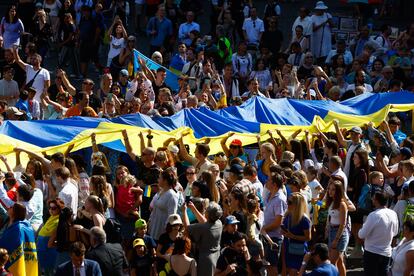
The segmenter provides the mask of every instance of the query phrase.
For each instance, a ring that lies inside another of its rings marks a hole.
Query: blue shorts
[[[336,250],[339,252],[345,252],[347,248],[349,240],[349,233],[347,229],[345,228],[339,240],[338,241]],[[332,226],[330,227],[329,228],[329,232],[328,245],[330,249],[331,247],[331,245],[334,240],[335,240],[337,232],[339,229],[339,227],[337,226]]]
[[[270,244],[269,243],[265,241],[264,243],[264,247],[265,259],[269,262],[271,266],[277,266],[281,250],[282,240],[282,239],[274,237],[271,237],[272,241],[278,245],[277,248],[271,248]]]

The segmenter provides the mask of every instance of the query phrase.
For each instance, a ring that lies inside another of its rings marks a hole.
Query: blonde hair
[[[8,251],[6,249],[2,248],[0,248],[0,266],[4,266],[7,262],[9,259]]]
[[[128,184],[132,184],[130,185],[133,186],[137,183],[136,177],[135,179],[135,176],[129,174],[129,175],[124,176],[121,180],[121,185],[128,186]]]
[[[294,226],[298,225],[304,216],[308,219],[308,209],[307,204],[305,198],[301,193],[297,192],[294,193],[292,193],[289,199],[289,200],[294,207],[290,212],[288,208],[288,210],[285,217],[289,214],[291,215],[291,221],[290,226]]]
[[[275,160],[276,158],[275,151],[275,147],[273,146],[274,145],[268,142],[266,142],[262,144],[261,147],[262,148],[271,153],[272,156]]]
[[[292,163],[295,161],[295,154],[293,152],[289,151],[284,151],[282,154],[282,160],[287,160]]]

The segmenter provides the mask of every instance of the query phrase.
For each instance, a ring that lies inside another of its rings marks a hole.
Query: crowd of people
[[[5,276],[15,256],[5,249],[13,229],[24,229],[35,237],[39,273],[46,275],[239,275],[303,275],[313,269],[310,275],[347,275],[346,258],[362,258],[365,275],[411,275],[414,271],[414,139],[407,123],[411,113],[391,113],[379,126],[370,122],[347,129],[340,128],[340,121],[334,120],[335,132],[324,133],[318,129],[315,133],[299,130],[287,138],[278,130],[270,130],[266,141],[257,140],[258,153],[253,159],[242,141],[231,132],[221,140],[222,152],[211,155],[208,139],[195,145],[194,155],[184,141],[187,133],[164,141],[163,147],[154,148],[152,131],[139,133],[140,151],[134,153],[127,130],[122,131],[126,153],[117,153],[97,144],[95,134],[91,134],[92,151],[71,152],[72,148],[49,156],[21,147],[14,148],[17,164],[11,164],[4,155],[0,157],[6,171],[1,174],[0,197],[0,212],[2,231],[0,235],[0,270]],[[212,110],[239,105],[253,97],[288,98],[339,102],[366,93],[395,92],[414,89],[413,69],[414,24],[409,25],[395,40],[391,40],[391,26],[366,24],[362,18],[358,35],[350,41],[337,40],[333,34],[334,22],[326,4],[320,0],[313,7],[302,7],[290,30],[279,30],[278,23],[284,14],[278,1],[268,0],[263,11],[257,9],[253,2],[241,0],[211,1],[209,26],[200,26],[198,20],[205,11],[200,0],[163,1],[157,0],[114,1],[70,0],[20,1],[8,8],[0,24],[0,106],[1,120],[35,120],[62,119],[74,116],[112,118],[127,114],[143,114],[153,117],[170,116],[185,108],[207,107]],[[158,66],[154,71],[141,55],[142,41],[148,41],[150,60]],[[178,75],[177,83],[170,83],[167,74]],[[27,164],[22,163],[21,154],[30,156]],[[90,76],[94,68],[99,74],[99,80]],[[351,243],[353,252],[346,252]]]

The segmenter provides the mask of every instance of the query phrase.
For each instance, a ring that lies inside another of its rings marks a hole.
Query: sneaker
[[[363,257],[364,252],[362,247],[358,246],[356,246],[348,257],[348,258],[353,259],[362,259]]]

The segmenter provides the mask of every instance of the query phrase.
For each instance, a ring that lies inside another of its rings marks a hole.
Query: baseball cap
[[[170,145],[169,144],[168,149],[171,153],[177,154],[179,152],[179,148],[175,145]]]
[[[232,164],[234,165],[231,165],[230,169],[225,170],[228,172],[230,172],[236,174],[242,174],[243,172],[243,167],[241,165],[237,164]]]
[[[230,145],[239,146],[241,147],[242,145],[242,141],[238,139],[234,139],[234,141],[233,139]]]
[[[230,215],[226,217],[225,220],[225,224],[228,225],[240,223],[240,221],[238,221],[236,217],[232,215]]]
[[[360,127],[356,126],[354,128],[353,126],[350,130],[350,132],[353,132],[358,134],[362,134],[362,129]]]
[[[176,214],[173,214],[169,216],[167,222],[169,223],[167,224],[174,225],[181,224],[182,226],[182,221],[180,216]]]
[[[129,75],[127,70],[126,69],[122,69],[119,74],[122,76],[128,76]]]
[[[6,111],[6,113],[8,116],[13,115],[19,116],[25,114],[18,109],[19,108],[13,107],[9,107]]]
[[[313,167],[315,166],[314,161],[310,159],[305,159],[304,161],[304,165],[305,169],[307,169],[312,166]]]
[[[146,246],[144,240],[140,238],[138,238],[134,240],[133,245],[134,249],[136,246],[144,246],[144,247]]]
[[[142,228],[147,226],[147,224],[145,220],[143,219],[138,219],[135,223],[135,228]]]

